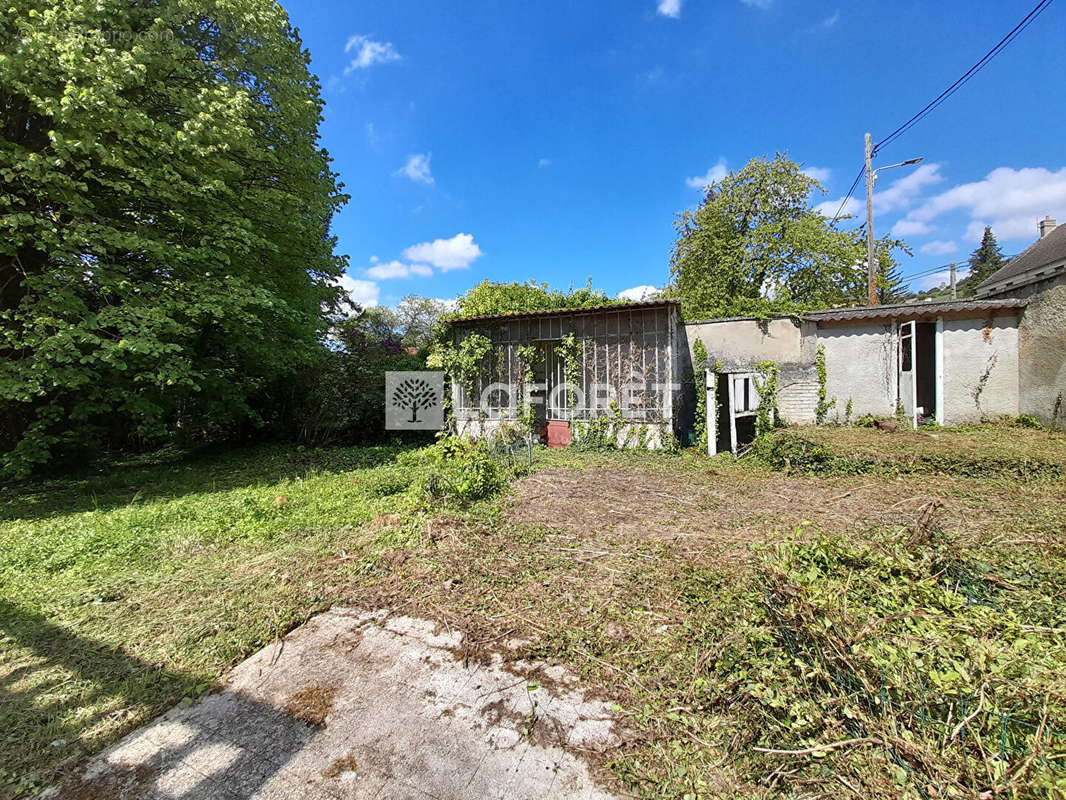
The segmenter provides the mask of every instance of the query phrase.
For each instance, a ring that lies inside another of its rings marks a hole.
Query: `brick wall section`
[[[778,399],[778,409],[782,420],[790,424],[813,424],[816,419],[816,411],[818,399],[818,380],[799,380],[789,384],[781,383]]]

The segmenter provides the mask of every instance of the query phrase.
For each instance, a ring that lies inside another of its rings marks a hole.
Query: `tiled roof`
[[[535,317],[566,316],[598,312],[610,312],[675,306],[681,301],[674,299],[659,299],[655,300],[611,303],[594,306],[507,312],[497,314],[468,316],[449,319],[448,321],[454,323]]]
[[[1066,223],[1056,227],[982,282],[979,286],[979,290],[1015,278],[1019,278],[1029,271],[1060,261],[1066,260]],[[1028,282],[1023,280],[1020,284]]]
[[[947,314],[953,315],[970,313],[977,314],[1023,308],[1028,301],[1020,299],[974,300],[973,299],[939,302],[911,303],[819,310],[804,313],[802,318],[816,322],[833,321],[888,319],[910,319],[935,317]]]

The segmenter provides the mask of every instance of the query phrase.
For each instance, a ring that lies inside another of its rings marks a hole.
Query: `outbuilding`
[[[564,445],[594,419],[607,417],[611,423],[606,427],[620,445],[660,447],[674,431],[678,386],[678,302],[669,299],[578,308],[519,312],[459,318],[451,321],[454,348],[477,362],[466,374],[453,375],[452,400],[459,434],[488,437],[510,428],[522,431],[530,428],[545,444]]]

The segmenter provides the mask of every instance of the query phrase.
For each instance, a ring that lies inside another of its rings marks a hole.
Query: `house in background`
[[[1019,370],[1020,413],[1032,415],[1046,424],[1066,424],[1066,292],[1066,225],[1057,225],[1054,219],[1046,217],[1038,223],[1039,237],[1036,242],[983,282],[977,289],[977,296],[984,298],[1027,298],[1028,302],[1019,332],[1018,352]]]
[[[1056,221],[1047,215],[1038,225],[1039,237],[1037,241],[990,276],[977,287],[976,294],[978,298],[1029,297],[1057,286],[1066,285],[1066,225],[1057,225]]]

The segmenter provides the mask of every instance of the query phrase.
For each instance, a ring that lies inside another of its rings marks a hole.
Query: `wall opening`
[[[936,323],[909,321],[900,325],[899,344],[900,350],[899,365],[898,398],[905,418],[909,419],[914,427],[936,421],[937,412]]]
[[[715,427],[716,439],[716,448],[715,452],[719,453],[731,451],[732,447],[730,425],[730,419],[728,381],[728,375],[721,373],[715,373],[716,385],[715,408],[717,412],[716,417],[717,423]]]
[[[936,326],[934,322],[916,322],[915,327],[915,379],[917,420],[919,425],[935,422],[936,418],[936,361],[935,352]]]

